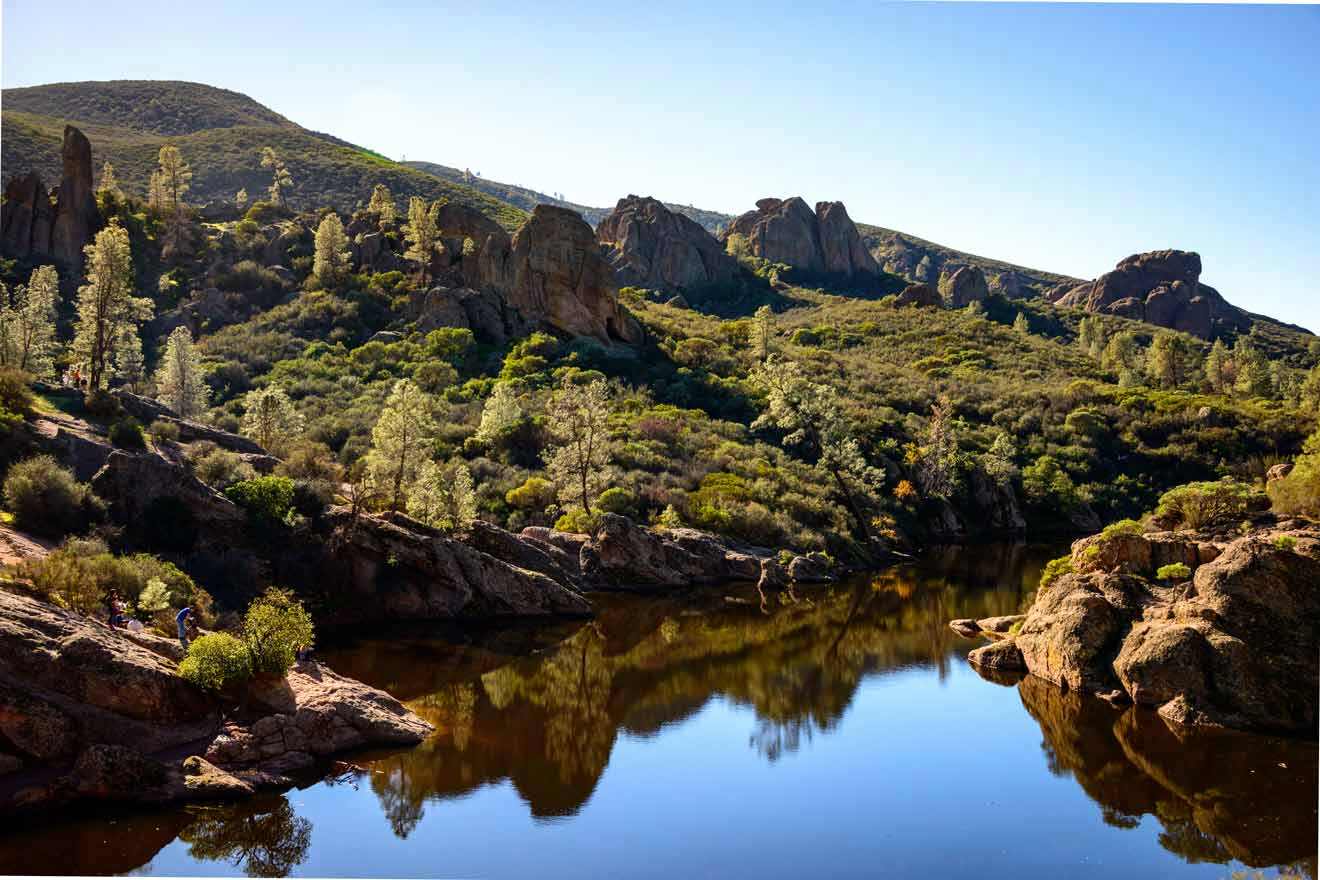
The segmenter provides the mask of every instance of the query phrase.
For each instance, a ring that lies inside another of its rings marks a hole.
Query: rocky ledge
[[[1193,533],[1099,534],[1073,543],[1069,571],[1042,588],[1016,633],[970,653],[969,660],[982,667],[1023,670],[1063,688],[1157,709],[1165,720],[1178,725],[1209,725],[1264,731],[1314,733],[1317,722],[1317,683],[1320,679],[1320,527],[1290,523],[1264,528],[1228,542],[1207,540]],[[1179,562],[1191,575],[1180,581],[1160,580],[1158,570]],[[971,622],[957,620],[955,629],[985,629]]]
[[[189,684],[175,673],[181,650],[174,641],[146,634],[131,635],[29,597],[0,589],[0,814],[59,807],[85,800],[149,803],[246,796],[262,788],[287,786],[295,772],[311,767],[320,757],[359,747],[421,742],[431,727],[384,692],[340,676],[314,662],[302,662],[282,678],[255,680],[244,692],[224,701]]]

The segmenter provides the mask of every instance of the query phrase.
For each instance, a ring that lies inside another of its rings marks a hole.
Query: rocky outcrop
[[[619,201],[613,211],[601,221],[596,230],[596,237],[605,251],[619,284],[675,292],[729,283],[738,277],[738,262],[726,252],[724,246],[700,225],[685,215],[671,211],[657,199],[630,195]]]
[[[758,201],[756,210],[745,213],[732,221],[724,237],[739,235],[745,237],[751,254],[772,262],[785,264],[810,275],[826,275],[859,282],[877,278],[881,270],[864,246],[855,225],[841,202],[819,202],[813,212],[799,196],[784,200],[769,198]]]
[[[939,282],[939,292],[944,303],[950,308],[956,309],[965,307],[971,303],[985,300],[990,295],[985,276],[981,269],[973,266],[963,266],[951,274],[941,275]]]
[[[1230,304],[1213,288],[1200,283],[1201,259],[1197,253],[1177,250],[1163,250],[1130,256],[1119,262],[1114,270],[1093,281],[1073,286],[1062,285],[1050,291],[1046,297],[1062,306],[1078,308],[1091,312],[1119,315],[1186,332],[1204,339],[1211,339],[1227,331],[1242,331],[1250,328],[1251,318],[1246,312]]]
[[[908,285],[896,297],[896,304],[902,306],[937,306],[942,305],[942,300],[938,292],[927,283],[914,283]]]
[[[595,586],[634,590],[649,590],[733,581],[757,581],[761,574],[761,556],[733,549],[712,535],[692,529],[651,530],[638,526],[626,517],[602,513],[599,528],[579,550],[582,574]]]
[[[1221,548],[1189,536],[1162,534],[1097,536],[1074,544],[1071,572],[1042,589],[1014,639],[1030,673],[1073,690],[1106,694],[1116,691],[1140,705],[1155,707],[1169,722],[1284,731],[1314,730],[1317,719],[1316,684],[1320,671],[1320,528],[1289,531],[1292,542],[1274,542],[1269,532],[1240,538]],[[1169,585],[1154,579],[1156,569],[1179,561],[1195,571],[1190,583]]]
[[[62,147],[62,178],[56,193],[54,207],[39,176],[34,172],[11,178],[5,188],[5,202],[0,211],[0,246],[6,256],[55,259],[67,267],[82,268],[83,250],[101,221],[94,194],[91,146],[85,135],[74,126],[65,126]]]
[[[641,342],[641,327],[618,302],[618,291],[612,268],[601,253],[592,230],[577,212],[541,203],[508,243],[493,234],[487,238],[477,257],[481,284],[498,291],[509,305],[528,318],[568,334],[594,337],[603,342]]]
[[[430,727],[385,693],[342,677],[314,663],[301,663],[285,677],[256,680],[240,695],[225,702],[190,685],[176,674],[174,642],[147,634],[133,636],[32,598],[0,590],[0,750],[10,771],[0,775],[0,814],[26,809],[60,807],[77,800],[108,800],[146,803],[246,795],[261,786],[286,784],[288,768],[349,747],[420,742]]]
[[[477,290],[467,287],[456,288],[437,286],[427,290],[414,291],[409,296],[408,316],[419,332],[425,333],[441,327],[452,327],[470,329],[478,340],[499,345],[514,337],[524,336],[535,328],[535,323],[527,320],[517,311],[508,307],[502,296],[490,289]]]
[[[233,452],[265,456],[265,450],[257,443],[249,438],[194,421],[179,418],[170,408],[158,401],[120,389],[111,393],[127,413],[144,426],[158,421],[174,425],[178,430],[178,439],[185,443],[206,441]]]

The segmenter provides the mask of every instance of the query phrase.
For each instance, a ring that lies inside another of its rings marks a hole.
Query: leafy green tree
[[[272,174],[272,181],[268,190],[270,202],[282,208],[287,206],[287,193],[292,189],[293,180],[288,168],[272,147],[264,146],[260,150],[261,160],[261,167],[270,169]]]
[[[253,672],[260,674],[283,675],[292,667],[299,649],[314,644],[314,628],[312,619],[304,607],[291,592],[269,587],[262,596],[250,604],[244,617],[243,636],[252,658]]]
[[[1221,340],[1216,340],[1207,355],[1204,365],[1204,372],[1206,383],[1211,391],[1218,393],[1223,393],[1232,388],[1235,380],[1235,370],[1228,349]]]
[[[189,643],[187,654],[178,666],[179,676],[202,689],[219,692],[236,687],[250,679],[252,674],[251,653],[243,641],[226,632],[205,633]]]
[[[1190,378],[1192,361],[1195,355],[1189,340],[1180,334],[1168,333],[1160,333],[1155,337],[1147,354],[1147,372],[1151,382],[1162,388],[1173,389],[1181,387],[1187,383]]]
[[[319,224],[315,234],[313,274],[322,285],[328,288],[334,288],[347,277],[350,266],[350,255],[348,249],[348,240],[342,223],[336,213],[332,211],[326,214]]]
[[[108,160],[103,165],[99,182],[97,186],[97,192],[106,194],[117,199],[122,199],[124,195],[117,180],[113,166]]]
[[[429,459],[438,429],[433,417],[431,399],[410,380],[402,379],[396,382],[373,429],[367,461],[374,482],[386,496],[390,509],[398,511],[404,506],[410,485],[415,481],[422,466]]]
[[[53,356],[57,348],[55,337],[56,307],[58,300],[58,277],[55,267],[47,265],[34,269],[26,286],[20,286],[13,291],[12,300],[0,283],[0,366],[15,367],[41,379],[50,375],[53,369]]]
[[[194,344],[191,332],[184,326],[178,326],[169,336],[156,376],[157,398],[182,418],[195,420],[203,414],[206,408],[210,389],[205,382],[202,371],[200,353]]]
[[[523,417],[523,412],[517,401],[517,395],[510,382],[498,382],[483,408],[480,424],[475,435],[478,439],[486,443],[493,443],[513,429]]]
[[[1238,393],[1248,397],[1272,397],[1275,390],[1269,362],[1263,353],[1244,338],[1239,338],[1234,348],[1234,360],[1237,370],[1237,374],[1234,387]]]
[[[404,231],[407,248],[404,254],[405,259],[418,263],[423,283],[429,278],[430,265],[439,238],[438,221],[440,205],[438,201],[432,203],[428,209],[425,200],[415,196],[409,200],[408,219]]]
[[[1077,340],[1081,349],[1090,356],[1099,358],[1107,343],[1107,334],[1103,323],[1097,316],[1085,316],[1080,322]]]
[[[1007,433],[1000,432],[982,458],[982,467],[986,474],[998,484],[1007,485],[1018,475],[1019,470],[1015,462],[1017,451],[1012,439]]]
[[[476,496],[470,471],[461,461],[446,469],[434,461],[427,460],[422,466],[417,479],[409,491],[407,510],[410,516],[430,526],[448,531],[465,527],[477,518]]]
[[[135,339],[137,323],[152,317],[152,300],[134,296],[132,259],[127,231],[113,219],[107,227],[98,232],[93,242],[86,247],[86,282],[79,290],[77,304],[77,321],[73,349],[74,355],[87,365],[89,386],[93,391],[104,387],[117,345],[123,345],[124,332],[131,332]]]
[[[1136,334],[1130,331],[1122,331],[1113,335],[1105,345],[1100,357],[1102,368],[1112,371],[1118,375],[1120,385],[1127,387],[1141,384],[1144,372],[1144,352]]]
[[[256,442],[267,451],[278,454],[287,448],[288,444],[302,433],[305,423],[304,417],[297,411],[287,393],[280,386],[271,385],[248,392],[244,399],[244,414],[241,421],[241,432]]]
[[[1022,336],[1026,336],[1030,335],[1030,323],[1025,312],[1019,312],[1014,320],[1013,327],[1016,333]]]
[[[884,471],[866,462],[849,421],[845,416],[835,387],[809,380],[797,363],[772,357],[758,369],[752,378],[766,393],[766,410],[753,424],[753,428],[769,426],[788,432],[784,439],[784,446],[801,448],[806,456],[815,458],[818,467],[831,477],[841,500],[853,519],[859,535],[869,540],[870,532],[863,510],[863,500],[874,500],[883,487]]]
[[[614,445],[609,435],[608,422],[612,407],[609,387],[602,379],[582,385],[565,382],[552,396],[547,413],[547,420],[553,442],[545,461],[547,474],[559,489],[561,500],[580,502],[585,513],[591,514],[591,500],[599,494],[608,481],[608,468],[612,460]]]
[[[373,189],[368,206],[368,211],[376,215],[380,226],[384,226],[393,223],[397,216],[397,209],[391,192],[385,184],[377,183]]]
[[[958,445],[952,419],[952,408],[947,398],[943,398],[932,404],[927,429],[927,441],[921,448],[917,463],[918,467],[917,478],[926,496],[948,499],[952,497],[958,487]]]
[[[1320,414],[1320,363],[1310,369],[1303,381],[1300,389],[1301,405],[1310,412],[1314,414]]]
[[[764,363],[773,353],[772,346],[774,335],[775,320],[773,311],[769,305],[762,305],[754,312],[754,330],[752,339],[754,355],[758,361]]]
[[[184,161],[178,148],[172,145],[164,145],[158,153],[158,169],[151,174],[148,197],[149,205],[158,213],[170,218],[179,214],[184,204],[184,197],[191,186],[192,172],[188,163]]]

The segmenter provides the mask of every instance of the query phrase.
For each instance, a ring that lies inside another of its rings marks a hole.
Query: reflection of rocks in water
[[[1071,775],[1098,805],[1107,824],[1133,828],[1144,814],[1155,816],[1163,827],[1160,844],[1187,860],[1223,863],[1234,859],[1257,868],[1307,860],[1314,877],[1316,812],[1313,785],[1318,772],[1316,744],[1302,741],[1265,738],[1224,731],[1195,731],[1179,739],[1154,712],[1135,708],[1118,709],[1098,699],[1062,689],[1030,675],[1018,685],[1024,707],[1040,725],[1051,772]]]
[[[134,870],[150,861],[190,823],[191,817],[181,809],[159,812],[146,812],[118,815],[112,820],[95,813],[54,823],[48,815],[35,820],[26,819],[6,826],[0,836],[0,875],[74,875],[123,874]]]
[[[191,806],[186,809],[193,819],[192,823],[179,834],[179,839],[189,844],[189,854],[198,860],[224,861],[251,877],[284,877],[306,859],[311,837],[311,822],[296,815],[284,796],[271,796],[234,805],[216,806]]]

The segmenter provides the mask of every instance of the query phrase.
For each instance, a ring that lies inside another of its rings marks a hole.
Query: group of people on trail
[[[133,624],[137,624],[136,629],[141,630],[141,624],[127,615],[127,606],[119,592],[112,589],[106,598],[108,624],[111,629],[134,629]],[[191,607],[185,606],[175,616],[178,638],[185,653],[187,652],[190,642],[197,634],[197,623]]]

